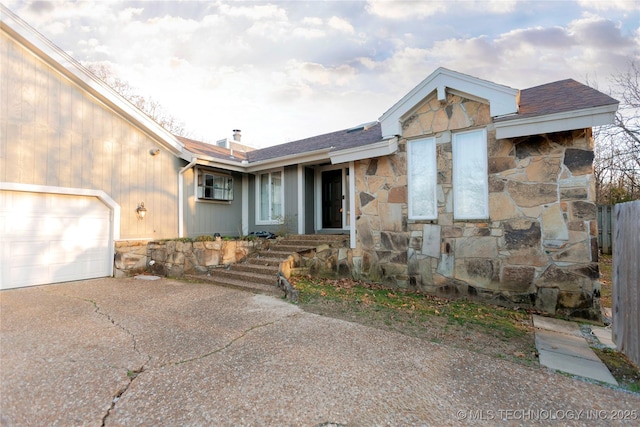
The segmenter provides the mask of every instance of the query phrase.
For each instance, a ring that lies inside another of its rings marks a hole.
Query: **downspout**
[[[178,184],[178,216],[179,226],[178,230],[179,238],[184,237],[184,226],[183,222],[184,218],[184,199],[183,201],[184,193],[184,181],[183,174],[188,170],[192,168],[197,162],[197,158],[192,156],[191,162],[184,167],[179,171]]]

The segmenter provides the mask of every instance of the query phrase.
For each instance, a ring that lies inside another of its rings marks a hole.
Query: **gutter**
[[[179,171],[178,180],[178,237],[180,238],[184,237],[184,222],[183,224],[184,216],[184,186],[183,182],[184,182],[183,174],[188,170],[192,168],[196,165],[197,161],[197,157],[192,157],[190,163],[188,164]]]

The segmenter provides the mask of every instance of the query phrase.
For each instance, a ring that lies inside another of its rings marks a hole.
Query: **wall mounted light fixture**
[[[141,202],[137,208],[136,209],[136,213],[138,217],[139,220],[145,219],[144,218],[147,212],[147,210],[145,207],[144,202]]]

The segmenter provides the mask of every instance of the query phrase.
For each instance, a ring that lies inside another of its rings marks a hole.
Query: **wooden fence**
[[[609,205],[599,205],[597,208],[598,241],[599,248],[602,254],[612,254],[612,226],[613,206]]]
[[[614,205],[613,235],[613,338],[618,350],[622,352],[638,366],[640,366],[640,201],[636,201]]]

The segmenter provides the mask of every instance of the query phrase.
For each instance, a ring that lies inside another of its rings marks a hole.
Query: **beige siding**
[[[177,236],[177,220],[178,171],[184,163],[146,134],[35,56],[3,32],[0,47],[2,62],[0,82],[2,111],[0,123],[0,181],[61,187],[103,190],[121,206],[121,238],[168,238]],[[139,202],[144,202],[149,212],[144,220],[138,220],[134,212]],[[153,148],[161,148],[160,154],[152,157],[148,151]]]

